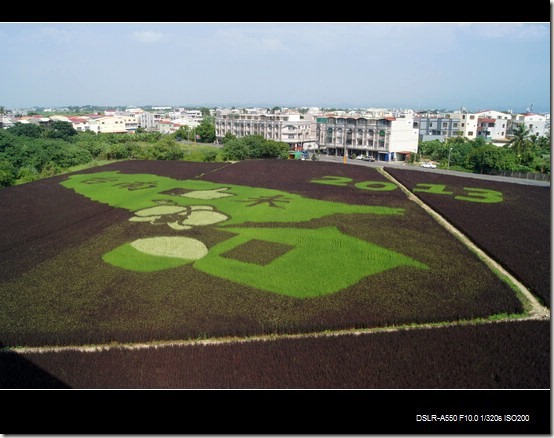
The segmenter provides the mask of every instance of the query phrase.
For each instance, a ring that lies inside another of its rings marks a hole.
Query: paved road
[[[380,161],[376,162],[368,162],[360,160],[348,159],[346,164],[373,167],[396,167],[415,171],[439,173],[449,175],[494,181],[515,183],[527,185],[550,187],[550,181],[543,181],[493,175],[476,174],[442,169],[433,169],[423,168],[402,162],[384,162]],[[320,155],[320,161],[343,163],[343,157]]]

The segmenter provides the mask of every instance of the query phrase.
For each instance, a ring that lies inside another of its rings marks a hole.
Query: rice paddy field
[[[124,161],[0,190],[0,346],[0,388],[349,388],[353,389],[496,388],[550,388],[550,348],[550,188],[539,188],[404,170],[285,160],[255,160],[232,163]],[[413,200],[399,182],[463,233],[486,255],[477,254]],[[492,268],[483,257],[490,257],[500,268]]]

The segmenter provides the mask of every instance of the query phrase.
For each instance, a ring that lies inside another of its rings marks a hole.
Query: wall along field
[[[263,160],[226,164],[178,163],[124,162],[12,188],[31,192],[38,186],[48,221],[30,220],[32,195],[17,204],[8,188],[0,193],[0,200],[8,205],[3,223],[29,224],[24,240],[15,238],[4,249],[4,254],[18,261],[6,263],[0,287],[0,341],[7,346],[31,346],[180,340],[219,336],[239,336],[447,322],[524,313],[524,307],[514,291],[393,184],[375,169],[320,163]]]

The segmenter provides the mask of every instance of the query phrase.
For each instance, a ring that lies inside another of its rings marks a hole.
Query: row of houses
[[[418,115],[414,121],[414,126],[419,129],[420,139],[424,141],[449,138],[459,136],[474,139],[481,137],[494,144],[501,145],[509,141],[516,127],[523,124],[529,129],[529,133],[538,137],[550,134],[550,116],[530,113],[514,114],[490,110],[473,113],[462,111],[439,114],[426,114]]]
[[[53,115],[48,117],[34,116],[12,117],[4,116],[0,117],[0,127],[8,128],[16,123],[46,125],[53,121],[62,121],[69,122],[78,131],[90,131],[96,133],[110,133],[114,134],[125,133],[135,133],[139,127],[147,131],[158,131],[165,134],[173,133],[182,126],[193,128],[198,126],[202,120],[202,113],[197,110],[176,109],[169,112],[158,112],[154,113],[135,108],[124,111],[106,110],[103,115],[97,114],[92,114],[80,116],[73,116]]]
[[[457,112],[435,113],[416,113],[412,110],[390,110],[374,108],[361,111],[343,111],[323,112],[318,108],[310,108],[302,113],[294,109],[284,109],[272,110],[260,108],[240,109],[223,109],[213,110],[217,142],[221,143],[227,134],[242,137],[248,135],[261,135],[265,138],[287,143],[292,150],[319,150],[335,155],[351,154],[371,156],[380,161],[402,161],[417,151],[419,141],[440,140],[461,136],[471,139],[483,138],[495,145],[502,145],[509,141],[514,129],[523,123],[533,135],[542,136],[550,133],[550,116],[529,113],[515,114],[490,110],[471,113],[463,109]],[[56,115],[45,117],[40,116],[11,118],[5,116],[0,119],[0,127],[6,128],[16,123],[31,123],[44,125],[56,120],[70,122],[77,131],[91,131],[97,133],[135,133],[139,127],[148,131],[158,131],[164,134],[173,133],[182,126],[197,127],[203,118],[200,110],[187,110],[183,108],[163,108],[170,111],[145,111],[140,108],[128,108],[124,111],[106,110],[103,115],[97,114],[76,117]]]
[[[411,154],[417,152],[419,141],[439,140],[444,141],[449,138],[461,136],[473,139],[481,137],[496,145],[502,145],[509,141],[515,127],[521,124],[527,125],[532,135],[543,136],[550,132],[550,120],[548,116],[528,113],[515,115],[492,110],[470,113],[464,110],[441,114],[418,114],[410,110],[391,111],[382,109],[372,109],[361,112],[353,111],[337,111],[329,113],[322,113],[311,109],[304,114],[293,111],[282,111],[274,114],[267,111],[237,110],[217,110],[215,123],[216,135],[219,142],[229,133],[239,137],[255,134],[262,135],[266,138],[287,143],[294,150],[309,150],[318,149],[334,155],[353,154],[371,156],[378,160],[387,161],[405,160]]]

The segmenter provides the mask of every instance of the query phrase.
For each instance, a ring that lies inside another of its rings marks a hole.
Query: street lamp
[[[451,152],[453,148],[451,147],[449,148],[448,161],[447,170],[449,170],[450,162],[450,158]]]

